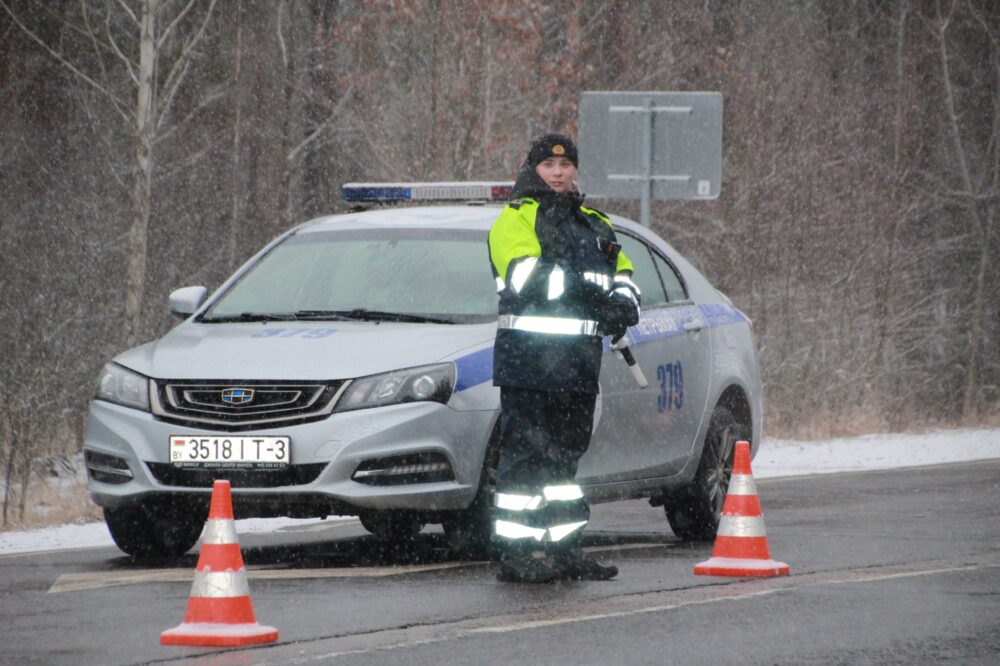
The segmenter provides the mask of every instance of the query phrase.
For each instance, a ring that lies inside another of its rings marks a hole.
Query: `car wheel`
[[[748,425],[739,422],[727,407],[719,405],[713,411],[698,468],[690,484],[680,490],[671,492],[666,499],[664,506],[667,519],[672,529],[677,536],[686,541],[704,541],[714,539],[720,522],[724,502],[732,474],[734,450],[737,441],[750,439]]]
[[[491,511],[495,494],[497,475],[496,469],[499,456],[498,437],[495,433],[487,452],[477,495],[467,509],[453,513],[444,519],[442,526],[449,546],[462,557],[470,559],[491,559],[493,554],[491,549],[492,527]]]
[[[104,518],[114,542],[123,552],[137,559],[173,558],[184,554],[197,543],[205,523],[205,517],[193,507],[172,503],[145,504],[134,507],[104,509]]]
[[[411,511],[401,510],[384,510],[380,511],[368,511],[360,514],[359,519],[363,527],[372,534],[381,539],[404,539],[413,537],[422,530],[426,523],[421,517]]]

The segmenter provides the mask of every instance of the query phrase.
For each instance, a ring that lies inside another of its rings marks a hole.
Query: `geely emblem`
[[[232,405],[243,405],[252,402],[254,395],[254,390],[249,388],[243,388],[236,387],[223,389],[221,398],[223,402]]]

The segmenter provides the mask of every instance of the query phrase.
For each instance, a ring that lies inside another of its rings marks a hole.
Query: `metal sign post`
[[[720,93],[627,92],[584,92],[580,100],[579,117],[580,182],[584,192],[590,196],[640,199],[640,223],[649,227],[651,199],[716,199],[719,195],[721,185],[722,97]]]

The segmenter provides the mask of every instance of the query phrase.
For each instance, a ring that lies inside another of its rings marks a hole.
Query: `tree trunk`
[[[985,295],[986,283],[985,276],[990,263],[990,245],[992,221],[987,217],[981,217],[978,204],[974,201],[975,191],[959,126],[949,65],[946,33],[949,20],[942,19],[940,1],[937,5],[939,52],[945,93],[946,108],[952,133],[963,189],[966,195],[973,198],[970,208],[972,217],[981,236],[979,244],[980,249],[973,309],[968,335],[969,340],[966,357],[962,414],[963,421],[969,422],[975,417],[978,408],[980,351],[986,300]]]
[[[234,271],[236,267],[237,249],[237,241],[240,225],[242,189],[241,162],[241,104],[242,100],[241,89],[242,33],[242,0],[238,0],[236,11],[236,38],[234,62],[235,101],[232,152],[232,172],[231,213],[227,253],[227,267],[229,271]]]
[[[23,525],[26,512],[31,470],[31,464],[33,457],[33,449],[34,447],[33,434],[30,430],[22,435],[22,440],[24,443],[24,449],[21,456],[21,471],[19,506],[18,519]]]
[[[15,448],[14,444],[13,431],[11,431],[5,475],[4,499],[3,508],[3,525],[5,528],[8,524],[9,507],[12,493],[12,487],[14,472],[14,464]]]
[[[152,207],[151,190],[153,163],[153,140],[155,132],[154,114],[155,102],[155,75],[157,51],[155,41],[155,23],[159,0],[144,0],[142,6],[137,102],[135,114],[135,134],[136,144],[133,195],[133,219],[129,235],[129,246],[126,310],[127,341],[131,346],[139,343],[146,267],[149,221]]]
[[[903,186],[902,149],[904,117],[905,56],[906,30],[909,6],[908,1],[902,3],[897,26],[895,60],[896,83],[895,106],[895,117],[893,129],[893,166],[889,199],[891,203],[891,213],[889,225],[882,240],[884,254],[882,259],[881,274],[877,287],[877,301],[875,318],[877,329],[876,350],[873,356],[876,365],[875,374],[884,376],[887,368],[894,368],[885,385],[898,385],[899,372],[886,356],[886,343],[889,336],[889,323],[893,317],[892,300],[894,296],[894,286],[897,248],[899,244],[899,235],[905,213],[901,191]],[[885,402],[878,406],[887,413]],[[894,391],[890,395],[899,395]]]
[[[991,221],[987,218],[983,220],[985,225],[984,236],[982,240],[980,257],[977,275],[972,320],[969,331],[968,361],[966,366],[965,387],[962,412],[963,422],[972,423],[978,413],[979,393],[978,389],[979,379],[979,367],[980,345],[983,334],[983,330],[986,311],[986,277],[991,261],[990,249],[991,241]]]

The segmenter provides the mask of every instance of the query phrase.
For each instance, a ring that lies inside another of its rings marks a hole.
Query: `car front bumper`
[[[255,482],[254,471],[232,471],[234,506],[238,517],[277,516],[322,516],[330,514],[355,514],[362,510],[405,509],[429,512],[462,509],[469,505],[477,493],[486,448],[497,414],[495,410],[460,411],[428,401],[338,413],[316,422],[255,430],[251,433],[232,433],[195,428],[163,421],[148,413],[95,399],[91,404],[83,450],[123,460],[132,478],[122,475],[111,479],[125,482],[114,483],[88,476],[88,490],[94,502],[106,508],[128,507],[159,496],[208,501],[212,478],[228,478],[225,470],[189,473],[168,463],[170,436],[285,436],[291,439],[291,462],[288,476],[272,475],[267,487]],[[449,462],[454,480],[373,485],[351,479],[362,462],[416,454],[436,454]],[[192,476],[207,477],[197,481]]]

